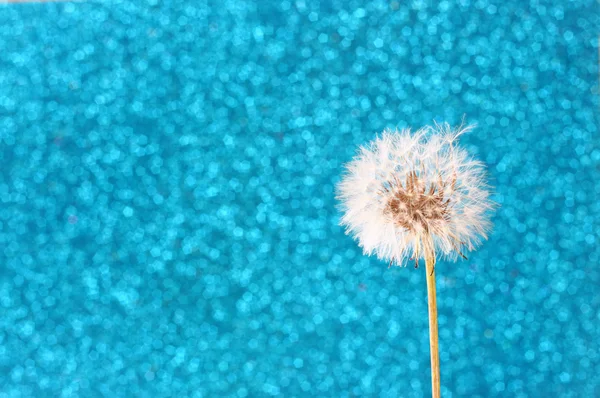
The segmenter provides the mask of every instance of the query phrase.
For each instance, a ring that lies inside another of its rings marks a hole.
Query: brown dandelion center
[[[420,227],[428,231],[432,222],[443,220],[447,220],[449,216],[448,211],[449,199],[444,200],[444,190],[446,183],[442,182],[440,177],[438,183],[432,183],[428,186],[418,177],[415,171],[411,171],[408,175],[404,185],[394,176],[394,180],[388,183],[384,191],[389,198],[386,205],[386,213],[390,215],[397,226],[402,227],[410,231],[414,231]],[[452,189],[456,182],[454,178],[451,182]]]

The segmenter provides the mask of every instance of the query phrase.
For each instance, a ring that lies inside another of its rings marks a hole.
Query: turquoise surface
[[[385,128],[419,127],[437,121],[478,123],[478,127],[460,142],[488,165],[498,207],[490,240],[467,260],[437,263],[442,397],[600,397],[600,203],[600,155],[598,83],[598,4],[594,1],[258,1],[218,1],[130,1],[0,4],[0,397],[421,397],[430,395],[426,286],[423,267],[393,267],[364,255],[338,224],[334,187],[355,150]]]

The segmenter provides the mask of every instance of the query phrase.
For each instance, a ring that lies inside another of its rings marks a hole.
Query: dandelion
[[[374,255],[392,265],[406,265],[407,260],[413,260],[417,268],[420,259],[425,259],[428,291],[433,397],[439,397],[439,359],[437,343],[437,313],[435,297],[435,262],[437,256],[455,260],[476,247],[486,238],[490,225],[489,214],[494,205],[490,200],[484,165],[457,145],[458,137],[473,128],[461,126],[454,130],[447,124],[435,124],[412,133],[408,128],[398,132],[387,130],[367,146],[361,147],[356,157],[346,166],[347,172],[336,189],[343,213],[341,224],[346,227],[346,233],[354,237],[366,255]]]

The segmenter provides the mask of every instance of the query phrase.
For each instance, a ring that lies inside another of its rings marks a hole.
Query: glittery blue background
[[[423,268],[387,268],[387,264],[365,256],[340,227],[333,188],[356,149],[386,127],[417,127],[437,121],[478,123],[478,129],[461,139],[463,146],[488,164],[498,208],[492,237],[466,261],[438,263],[438,295],[443,397],[600,397],[600,232],[600,153],[598,127],[598,7],[595,1],[345,1],[154,1],[0,4],[0,397],[176,397],[350,396],[417,397],[430,395],[426,286]]]

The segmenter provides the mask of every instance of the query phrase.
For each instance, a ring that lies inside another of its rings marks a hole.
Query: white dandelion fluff
[[[490,226],[489,211],[494,206],[490,200],[484,165],[471,157],[465,150],[456,145],[458,137],[472,128],[471,126],[453,129],[447,124],[436,124],[432,127],[425,127],[413,133],[408,129],[397,131],[385,130],[382,135],[360,149],[356,157],[346,165],[346,173],[336,190],[343,214],[341,224],[346,227],[346,233],[353,236],[367,255],[375,254],[379,258],[399,265],[409,258],[414,259],[417,265],[420,258],[435,258],[440,255],[453,260],[460,256],[464,257],[465,250],[472,250],[484,239]]]

